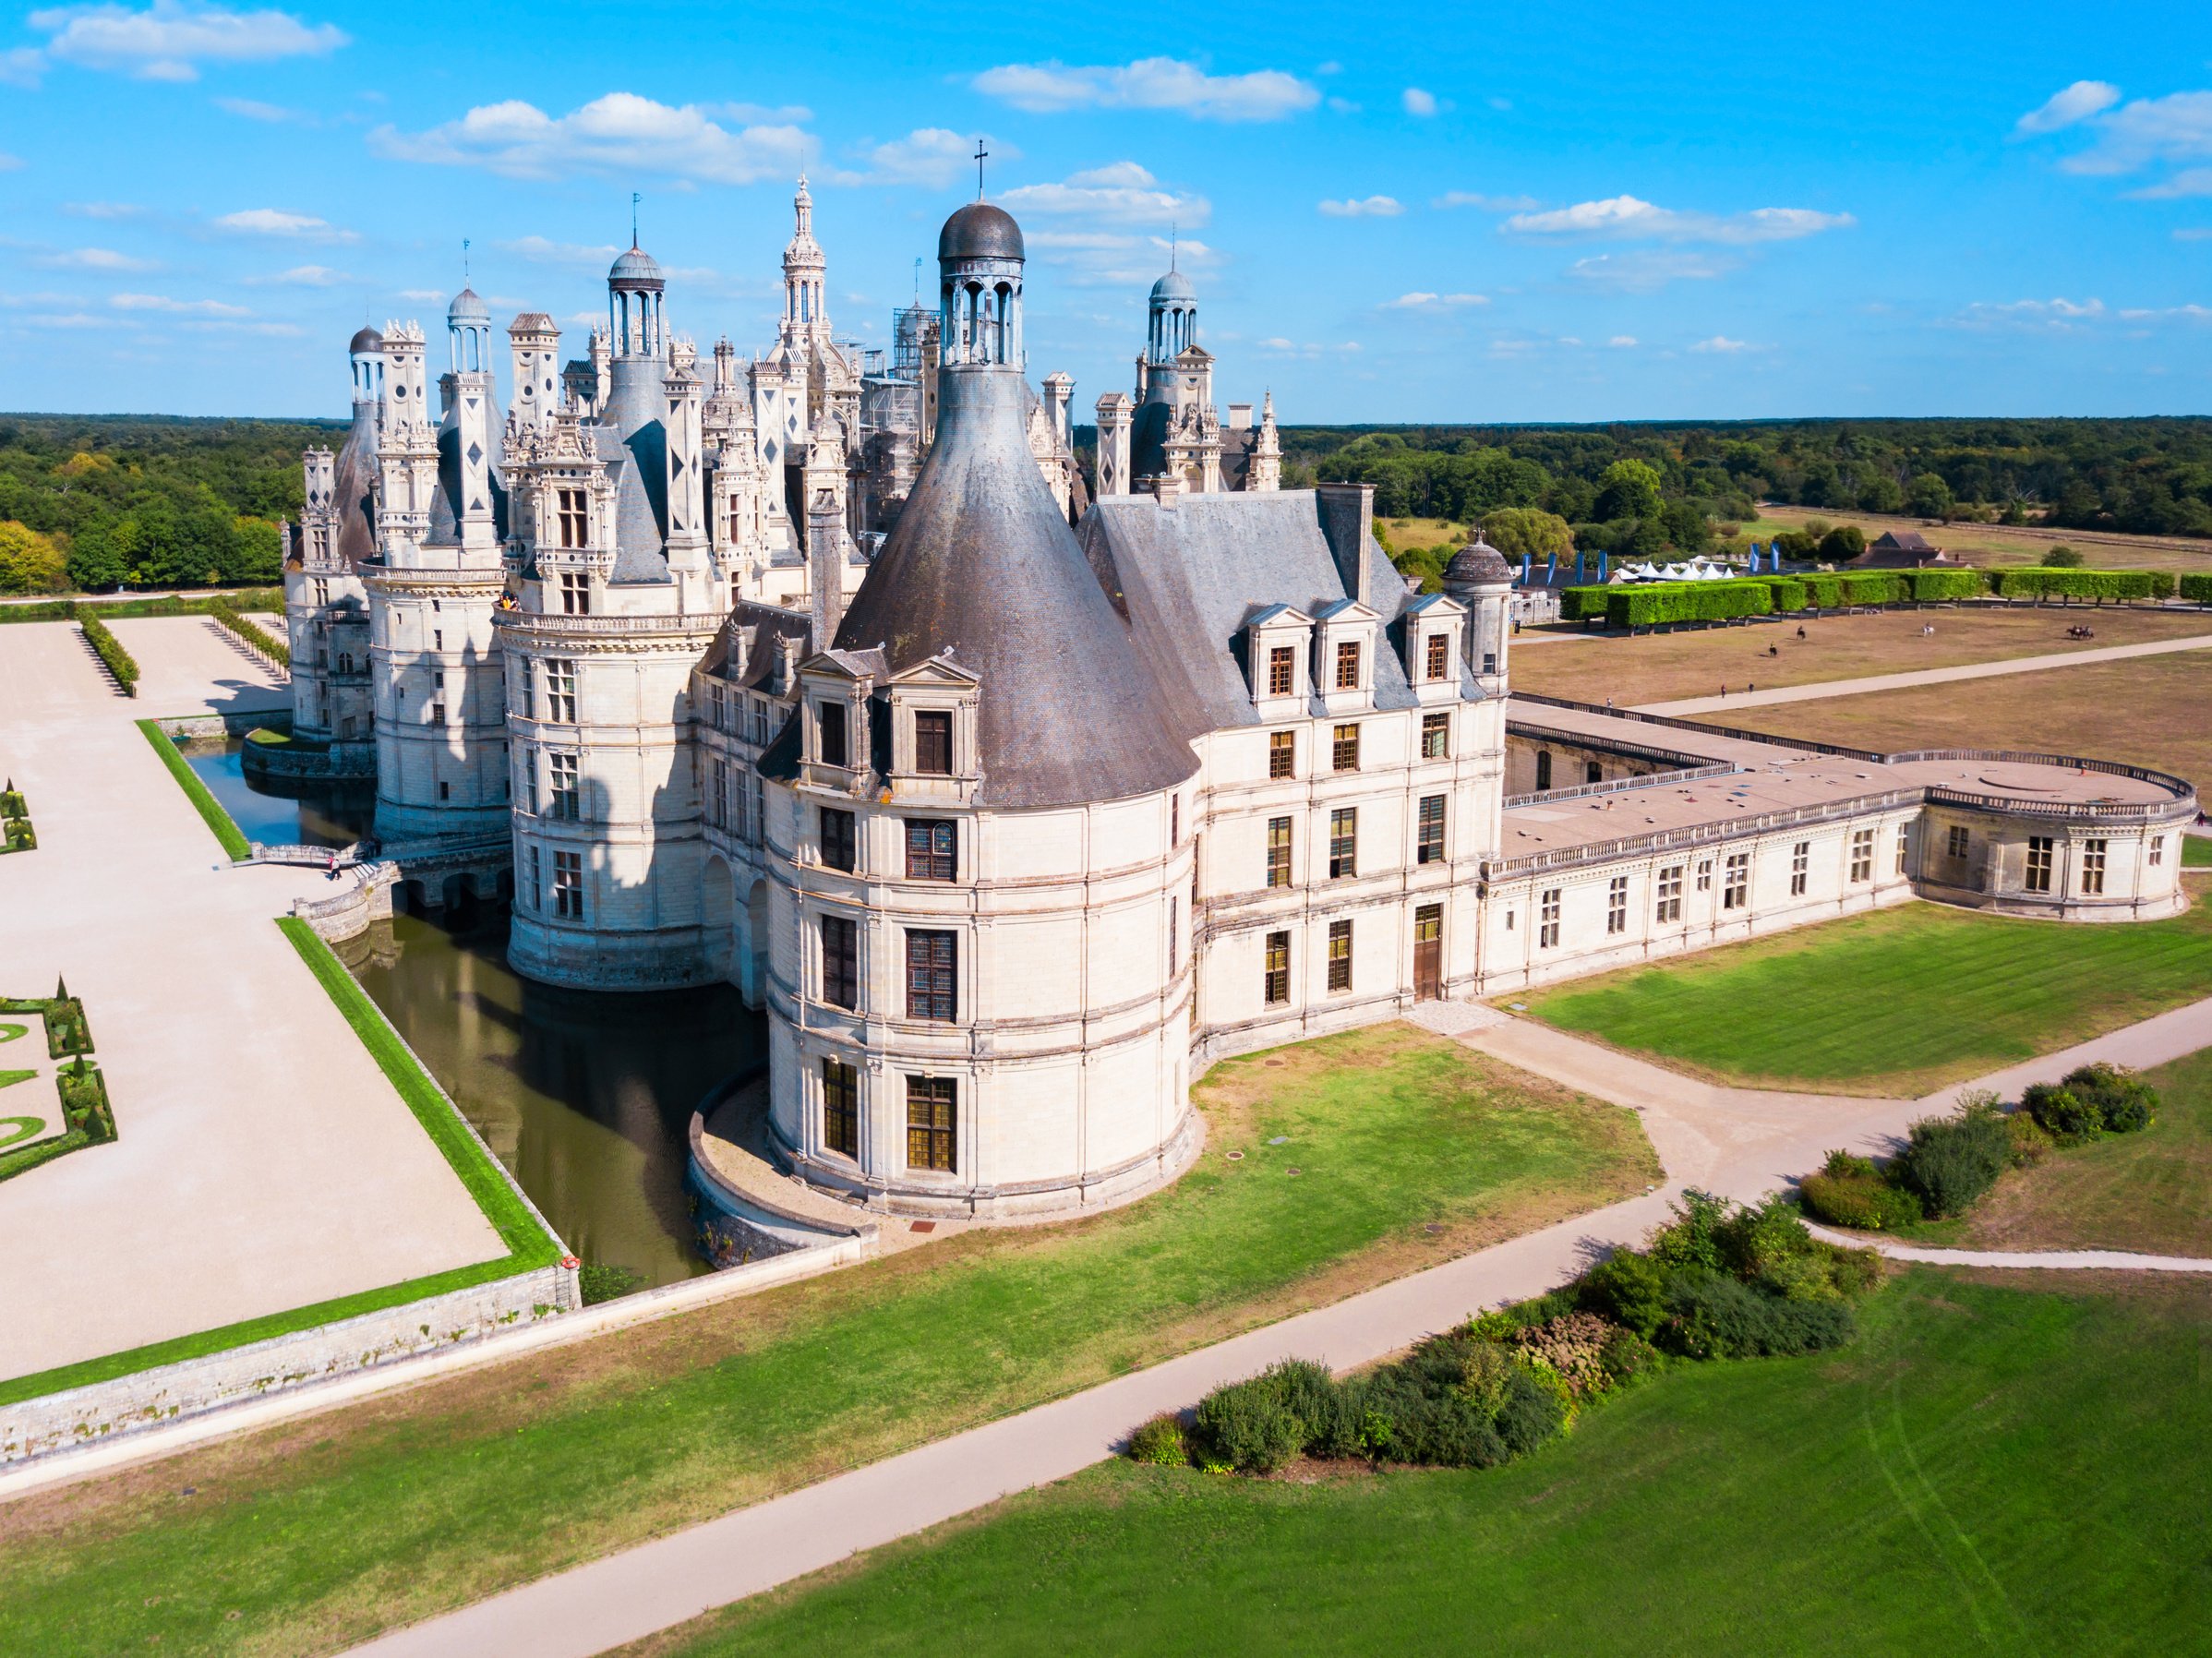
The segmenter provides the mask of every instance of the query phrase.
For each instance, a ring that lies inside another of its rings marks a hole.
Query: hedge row
[[[2179,596],[2185,600],[2202,604],[2212,604],[2212,574],[2186,574],[2179,577],[2178,583]]]
[[[78,619],[79,627],[125,694],[136,698],[139,672],[138,665],[102,620],[89,613]]]
[[[207,614],[222,606],[244,609],[281,611],[285,604],[282,588],[261,587],[192,597],[162,596],[104,601],[71,598],[27,604],[0,606],[0,623],[76,620],[89,614],[108,618],[165,617]]]
[[[270,634],[224,598],[210,605],[208,613],[219,623],[250,646],[279,665],[290,667],[290,655],[287,643]]]
[[[1988,596],[2089,598],[2098,602],[2165,598],[2176,592],[2176,578],[2169,571],[2032,568],[1992,571],[1952,568],[1883,571],[1849,571],[1733,578],[1702,582],[1569,587],[1561,591],[1561,619],[1574,622],[1603,619],[1606,626],[1635,628],[1820,609],[1984,598]],[[2182,596],[2212,604],[2212,576],[2186,576],[2178,582]]]

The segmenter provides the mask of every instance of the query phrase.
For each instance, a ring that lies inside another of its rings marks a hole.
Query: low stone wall
[[[576,1307],[580,1303],[574,1269],[552,1266],[314,1328],[0,1408],[0,1468],[149,1429],[233,1405],[475,1342]]]
[[[305,921],[326,943],[340,943],[361,935],[378,919],[389,920],[393,913],[392,892],[401,877],[399,866],[389,861],[356,867],[347,889],[329,898],[295,900],[292,915]]]

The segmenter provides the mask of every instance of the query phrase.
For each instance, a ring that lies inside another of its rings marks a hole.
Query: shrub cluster
[[[262,629],[226,597],[210,602],[208,612],[217,622],[262,655],[281,666],[289,667],[290,655],[288,644]]]
[[[136,698],[139,669],[135,660],[101,619],[88,612],[78,618],[80,629],[126,695]]]
[[[1850,1304],[1880,1282],[1880,1264],[1870,1252],[1838,1248],[1815,1240],[1782,1198],[1746,1208],[1692,1191],[1641,1250],[1620,1250],[1564,1288],[1425,1340],[1403,1359],[1341,1381],[1316,1364],[1292,1360],[1206,1395],[1187,1429],[1173,1414],[1153,1418],[1131,1435],[1129,1455],[1142,1463],[1196,1464],[1214,1472],[1274,1472],[1300,1455],[1444,1466],[1491,1467],[1524,1454],[1568,1429],[1582,1408],[1667,1363],[1812,1352],[1847,1341],[1856,1328]]]
[[[30,822],[24,795],[14,787],[11,779],[0,792],[0,853],[33,849],[37,845],[35,833]]]
[[[2128,1068],[2100,1063],[2080,1066],[2057,1084],[2034,1084],[2024,1092],[2021,1110],[2056,1144],[2079,1144],[2110,1133],[2131,1133],[2148,1127],[2155,1119],[2158,1101],[2157,1091]]]

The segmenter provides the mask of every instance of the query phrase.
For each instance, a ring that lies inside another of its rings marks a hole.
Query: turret
[[[455,479],[452,505],[460,545],[464,552],[489,553],[498,548],[493,500],[494,421],[494,379],[489,358],[491,324],[488,309],[473,289],[464,288],[449,307],[448,319],[452,371],[442,383],[455,430]]]
[[[665,353],[666,336],[663,310],[666,282],[660,266],[633,243],[632,247],[619,256],[608,271],[609,316],[613,354],[618,358],[659,358]],[[598,342],[595,338],[595,361]]]
[[[404,562],[412,552],[419,549],[428,531],[432,493],[436,485],[437,448],[427,402],[425,339],[418,324],[389,322],[382,335],[386,378],[385,416],[379,427],[377,506],[379,554],[388,562]]]
[[[1466,652],[1469,666],[1486,697],[1504,696],[1509,682],[1507,660],[1512,572],[1503,556],[1478,535],[1474,542],[1461,548],[1449,562],[1444,575],[1445,593],[1467,607]]]
[[[558,405],[560,389],[559,362],[559,329],[546,313],[523,313],[509,325],[511,364],[511,417],[518,428],[542,430],[548,426]]]
[[[812,201],[803,173],[799,180],[794,200],[795,231],[783,258],[786,300],[781,333],[787,342],[805,338],[828,340],[830,325],[825,302],[826,259],[811,230]]]
[[[1131,436],[1133,407],[1130,398],[1117,391],[1105,393],[1099,399],[1096,411],[1098,436],[1093,495],[1100,499],[1131,493]]]
[[[384,338],[375,328],[366,325],[353,336],[348,348],[352,373],[352,397],[357,421],[364,405],[374,407],[384,400]]]
[[[1280,439],[1270,389],[1264,397],[1261,423],[1252,453],[1246,485],[1248,490],[1257,492],[1278,491],[1280,487],[1281,459]]]

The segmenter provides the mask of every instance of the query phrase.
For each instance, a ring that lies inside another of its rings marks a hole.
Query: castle
[[[487,844],[511,872],[511,965],[547,984],[620,991],[731,980],[768,1017],[774,1155],[813,1185],[894,1212],[1016,1218],[1123,1201],[1174,1177],[1198,1147],[1190,1080],[1215,1058],[1364,1022],[1919,896],[2070,919],[2139,919],[2182,908],[2179,831],[2196,807],[2187,783],[2134,768],[2010,753],[1867,754],[1508,694],[1512,573],[1479,539],[1451,561],[1441,594],[1411,593],[1374,537],[1367,486],[1283,490],[1272,402],[1219,418],[1191,282],[1174,270],[1154,286],[1135,396],[1100,397],[1094,475],[1076,471],[1064,374],[1033,393],[1024,376],[1024,237],[1007,212],[978,200],[944,222],[937,306],[899,313],[888,362],[835,342],[802,182],[775,346],[741,367],[725,342],[704,382],[693,349],[667,332],[661,270],[634,246],[610,270],[608,326],[565,368],[545,315],[511,323],[511,406],[498,409],[486,308],[465,290],[449,313],[451,364],[431,424],[421,330],[403,323],[354,339],[355,428],[340,452],[307,455],[308,506],[286,580],[300,737],[335,768],[373,766],[386,850]]]

